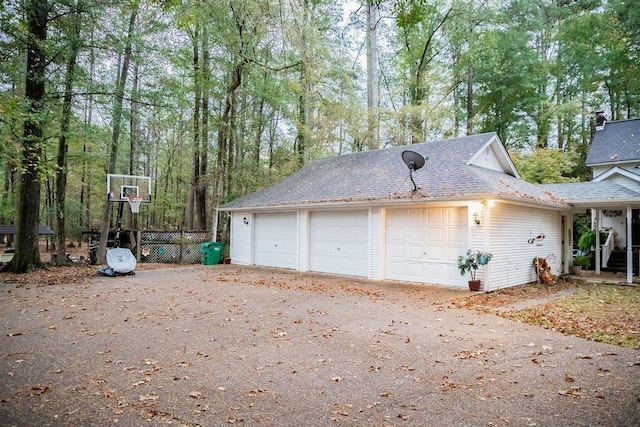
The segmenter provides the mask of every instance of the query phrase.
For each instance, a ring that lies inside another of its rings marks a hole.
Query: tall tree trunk
[[[216,195],[215,200],[217,204],[227,196],[230,185],[233,154],[233,122],[235,115],[234,109],[235,107],[235,92],[240,86],[242,82],[242,75],[247,59],[241,58],[231,74],[231,80],[226,90],[225,98],[222,116],[220,117],[218,131],[218,141],[216,185]],[[217,234],[218,230],[223,237],[228,233],[226,221],[218,221],[218,229],[213,232]]]
[[[0,222],[9,223],[16,223],[15,213],[17,212],[18,202],[17,192],[20,190],[17,184],[19,165],[19,161],[16,157],[8,155],[9,147],[0,144],[0,155],[6,159],[4,163],[4,178],[2,192],[0,196]],[[13,247],[13,235],[0,236],[0,241],[4,243],[4,237],[6,237],[6,243]],[[19,128],[19,122],[16,116],[9,119],[11,128]],[[10,95],[17,98],[17,89],[15,85],[12,85]],[[17,135],[13,135],[10,139],[19,144],[17,140]]]
[[[308,110],[308,96],[309,84],[307,74],[307,64],[304,59],[300,66],[300,88],[301,92],[298,101],[298,120],[296,137],[295,142],[295,149],[299,167],[303,166],[305,162],[305,153],[307,149]]]
[[[415,65],[416,67],[414,73],[412,86],[410,89],[410,105],[415,108],[410,121],[411,133],[411,144],[424,142],[424,138],[426,131],[421,107],[427,99],[428,93],[428,89],[424,83],[424,77],[428,67],[436,55],[432,53],[437,33],[447,20],[453,9],[449,8],[443,17],[441,17],[428,34],[422,48],[420,57]]]
[[[197,22],[196,24],[193,37],[193,70],[194,92],[193,125],[192,163],[191,168],[190,182],[186,210],[186,227],[189,231],[194,229],[194,212],[196,193],[196,188],[198,184],[198,177],[200,170],[200,125],[201,121],[200,117],[201,113],[201,70],[199,52],[200,26]]]
[[[140,125],[140,120],[139,87],[139,61],[134,59],[132,86],[131,93],[130,134],[129,169],[128,173],[132,175],[140,175],[139,166],[140,141],[142,140]],[[130,209],[125,209],[123,213],[123,224],[127,224],[130,230],[138,230],[138,215],[131,212]]]
[[[377,22],[379,10],[378,4],[379,0],[367,0],[367,84],[368,136],[367,138],[368,149],[373,150],[379,148],[380,144],[379,137],[378,87],[378,58],[377,35]]]
[[[202,41],[202,47],[201,82],[201,103],[202,101],[201,114],[200,161],[197,179],[196,194],[196,211],[198,223],[198,230],[207,230],[207,173],[209,134],[209,91],[210,59],[208,44],[208,35],[205,28],[203,28],[201,37]]]
[[[115,173],[121,122],[125,87],[132,53],[132,42],[139,5],[137,1],[133,3],[133,8],[130,17],[126,44],[122,63],[122,67],[117,80],[113,110],[113,125],[111,141],[109,162],[107,166],[107,173],[111,174]],[[102,222],[100,241],[97,256],[99,262],[104,263],[106,254],[108,235],[110,227],[112,210],[112,203],[106,201]],[[108,189],[105,189],[105,199]]]
[[[466,135],[473,135],[473,121],[475,114],[473,105],[474,99],[473,74],[473,70],[472,66],[469,66],[467,72],[467,80],[466,82],[467,86],[466,109]]]
[[[298,99],[298,120],[295,143],[295,150],[299,168],[305,164],[309,129],[309,102],[311,88],[310,87],[309,69],[310,61],[309,42],[304,30],[301,34],[301,51],[300,72],[299,80],[300,86],[300,93]],[[310,0],[303,0],[301,6],[303,9],[303,16],[302,21],[304,26],[310,25],[309,12]]]
[[[466,80],[467,93],[466,100],[466,135],[473,135],[473,120],[475,115],[474,106],[474,88],[473,84],[474,76],[474,71],[472,62],[470,61],[467,67]],[[470,23],[469,30],[469,50],[473,50],[473,44],[475,39],[474,34],[474,25]]]
[[[65,253],[66,245],[66,230],[65,225],[66,217],[65,213],[66,197],[67,173],[67,154],[68,148],[67,137],[72,111],[73,87],[75,80],[75,72],[77,56],[80,46],[81,14],[80,10],[81,6],[80,0],[76,5],[76,9],[73,18],[73,31],[70,36],[69,51],[69,56],[67,60],[65,82],[65,91],[63,101],[60,134],[58,144],[57,166],[56,173],[56,199],[57,261],[59,265],[66,262],[66,257]]]
[[[28,106],[28,110],[23,127],[23,169],[19,193],[16,253],[10,265],[11,272],[22,273],[32,270],[41,266],[38,235],[41,183],[38,169],[42,155],[43,132],[40,114],[43,108],[43,100],[45,93],[45,80],[46,58],[43,50],[47,35],[47,23],[50,6],[46,0],[30,0],[26,2],[27,26],[28,30],[27,39],[27,57],[25,87],[25,96]]]
[[[91,186],[91,169],[87,164],[87,141],[91,132],[93,109],[93,97],[90,93],[87,98],[86,110],[84,124],[83,152],[82,169],[82,182],[80,194],[80,202],[83,207],[84,215],[84,222],[81,221],[81,227],[88,229],[91,223],[91,206],[90,202]],[[93,84],[95,77],[95,55],[94,48],[91,46],[89,56],[89,92],[92,92]],[[93,46],[94,29],[92,24],[91,33],[91,40],[90,45]]]

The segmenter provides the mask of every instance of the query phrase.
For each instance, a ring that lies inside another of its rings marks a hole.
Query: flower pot
[[[570,266],[570,270],[571,274],[576,275],[577,275],[581,274],[582,268],[582,266],[580,265],[572,265],[574,266]]]
[[[469,280],[468,282],[469,290],[472,291],[479,291],[480,289],[481,281],[479,280]]]

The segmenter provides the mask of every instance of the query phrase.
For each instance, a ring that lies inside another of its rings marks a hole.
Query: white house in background
[[[592,131],[592,142],[585,164],[592,169],[592,181],[585,183],[551,185],[546,188],[568,201],[576,209],[591,208],[593,228],[609,232],[610,236],[602,248],[602,259],[596,259],[597,263],[596,269],[604,268],[614,271],[626,270],[628,282],[631,282],[631,276],[638,273],[640,241],[640,119],[634,119],[608,122],[600,114]]]
[[[467,287],[468,277],[461,276],[457,268],[457,258],[470,248],[492,252],[493,260],[477,272],[486,291],[528,283],[537,280],[533,262],[535,257],[547,258],[555,274],[568,271],[572,254],[572,236],[573,202],[584,195],[586,188],[566,189],[566,199],[541,186],[531,184],[521,179],[497,133],[488,133],[454,139],[331,157],[312,162],[275,185],[228,203],[219,209],[231,214],[230,254],[233,264],[271,266],[297,270],[341,274],[377,280],[395,280]],[[594,197],[588,207],[608,207],[611,200],[618,206],[640,207],[640,190],[632,190],[613,181],[590,183],[601,197]],[[406,149],[428,158],[424,166],[413,174],[417,190],[410,179],[410,172],[401,157]]]

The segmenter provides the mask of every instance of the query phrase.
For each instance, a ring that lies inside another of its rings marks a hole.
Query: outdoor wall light
[[[250,224],[249,223],[249,219],[246,217],[243,218],[243,223],[246,225]]]
[[[473,215],[473,219],[476,225],[480,225],[481,222],[479,213],[478,212],[474,212]]]

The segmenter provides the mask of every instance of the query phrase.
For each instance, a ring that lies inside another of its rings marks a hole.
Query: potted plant
[[[458,268],[461,274],[464,275],[469,272],[471,279],[468,283],[470,291],[476,291],[480,290],[480,280],[476,280],[476,272],[480,265],[486,265],[491,260],[493,255],[490,253],[482,251],[469,249],[465,255],[458,256]]]
[[[591,264],[590,257],[588,256],[582,255],[584,256],[578,256],[574,257],[573,262],[573,266],[572,264],[571,270],[573,274],[579,274],[582,269],[588,270],[591,266]]]

